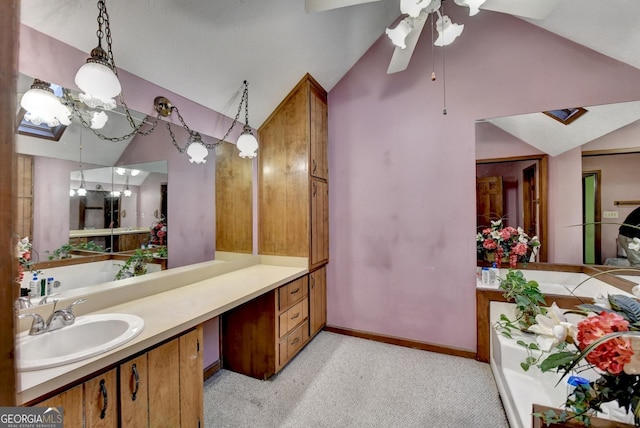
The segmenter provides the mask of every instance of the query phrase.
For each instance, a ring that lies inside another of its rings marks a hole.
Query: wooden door
[[[64,428],[83,428],[83,385],[79,385],[41,402],[35,405],[39,407],[62,407],[63,411]]]
[[[328,262],[329,254],[329,244],[328,239],[329,235],[328,222],[328,184],[323,180],[312,178],[311,183],[311,236],[310,267],[312,268]]]
[[[149,423],[150,426],[154,428],[160,427],[173,428],[180,426],[180,372],[179,343],[178,339],[166,343],[148,352]]]
[[[502,176],[496,176],[492,177],[484,177],[476,179],[477,211],[477,219],[478,231],[491,225],[490,221],[502,218],[504,214],[504,198],[502,180]]]
[[[202,325],[199,325],[196,329],[179,337],[180,353],[180,401],[181,407],[180,418],[182,427],[199,427],[203,426],[204,413],[203,394],[203,353],[202,349],[203,335]]]
[[[147,353],[132,360],[126,362],[120,365],[119,380],[120,378],[120,394],[121,426],[126,427],[149,427],[148,408],[148,380]]]
[[[522,226],[526,233],[531,237],[538,235],[537,222],[538,214],[537,216],[539,197],[538,199],[536,182],[537,174],[537,168],[535,164],[528,167],[523,170],[523,224]]]
[[[310,324],[310,336],[314,336],[318,332],[319,332],[326,323],[326,267],[324,266],[309,274],[310,280],[310,310],[309,314]]]
[[[118,392],[117,385],[118,381],[117,374],[117,369],[113,369],[84,383],[85,416],[87,428],[118,427]]]

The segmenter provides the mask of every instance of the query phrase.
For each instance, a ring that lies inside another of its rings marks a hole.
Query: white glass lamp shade
[[[59,98],[54,95],[52,91],[34,86],[23,95],[20,105],[26,112],[24,118],[35,125],[39,125],[43,123],[51,127],[57,126],[61,124],[67,126],[71,124],[70,116],[71,112],[69,108],[62,104]]]
[[[469,16],[473,16],[477,14],[479,11],[479,7],[483,4],[484,4],[486,0],[454,0],[456,4],[460,6],[464,6],[469,7]]]
[[[401,13],[406,14],[414,18],[418,17],[423,9],[428,8],[426,12],[431,12],[436,9],[440,7],[441,0],[401,0],[400,7]]]
[[[91,56],[87,61],[78,71],[75,77],[75,84],[84,92],[79,95],[82,102],[92,108],[100,107],[107,110],[110,110],[116,107],[116,102],[113,98],[120,94],[121,90],[121,85],[116,75],[106,60],[106,54],[102,48],[98,47],[92,51]]]
[[[111,192],[111,196],[116,197],[120,197],[121,193],[120,191],[116,190],[112,191]]]
[[[129,197],[132,196],[132,192],[128,187],[126,188],[125,188],[123,193],[125,197]]]
[[[74,189],[70,189],[69,194],[70,197],[74,197],[76,194],[76,193]]]
[[[445,46],[451,44],[462,32],[464,28],[464,25],[455,24],[451,22],[450,18],[446,15],[439,17],[436,23],[436,28],[439,34],[438,39],[434,43],[434,45],[439,46]]]
[[[102,129],[105,125],[108,119],[108,118],[107,114],[103,111],[99,111],[101,112],[93,112],[91,116],[90,125],[91,129]]]
[[[257,156],[258,144],[257,140],[253,134],[248,126],[245,126],[243,131],[238,140],[236,145],[238,150],[240,151],[239,156],[243,158],[254,158]]]
[[[204,145],[201,140],[201,135],[197,134],[190,136],[188,146],[186,150],[187,155],[190,157],[189,162],[197,164],[202,164],[206,163],[206,158],[209,154],[208,149]]]
[[[84,184],[81,184],[81,187],[77,189],[77,192],[78,196],[86,196],[87,192],[84,186]]]
[[[387,28],[385,32],[391,40],[394,45],[402,49],[406,48],[405,40],[407,36],[412,30],[412,26],[409,20],[405,18],[393,29]]]
[[[121,167],[116,167],[115,170],[116,173],[121,176],[125,174],[126,173],[126,169]]]

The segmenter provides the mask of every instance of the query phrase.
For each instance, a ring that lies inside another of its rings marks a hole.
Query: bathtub
[[[51,291],[55,298],[64,298],[69,295],[72,290],[114,281],[115,276],[125,261],[119,260],[105,260],[95,262],[78,264],[44,269],[38,278],[53,278],[58,284],[57,288],[54,286]],[[29,283],[32,279],[32,274],[26,272],[21,283],[21,288],[29,288]],[[147,273],[155,272],[161,270],[161,265],[154,263],[147,263]],[[32,303],[37,304],[40,297],[33,297]]]
[[[570,388],[567,384],[568,376],[560,381],[561,374],[552,372],[543,373],[536,366],[532,367],[526,372],[520,367],[520,363],[527,357],[527,352],[523,347],[517,344],[518,339],[528,343],[535,341],[535,335],[518,332],[512,332],[513,339],[505,338],[492,327],[491,338],[491,349],[490,364],[503,404],[511,428],[528,428],[532,426],[532,407],[534,403],[562,409]],[[603,406],[603,412],[596,415],[601,418],[633,424],[633,415],[627,415],[624,409],[619,408],[616,403],[608,403]],[[491,302],[491,321],[494,326],[501,313],[513,319],[514,305],[509,303],[497,302]],[[598,375],[594,370],[579,373],[579,376],[588,378],[593,381]]]

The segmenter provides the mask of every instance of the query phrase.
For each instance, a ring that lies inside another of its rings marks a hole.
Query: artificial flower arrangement
[[[476,237],[478,259],[483,260],[488,260],[491,255],[499,268],[504,258],[508,259],[511,268],[515,268],[517,262],[527,262],[534,248],[540,246],[537,236],[530,238],[521,227],[514,228],[509,226],[503,227],[502,219],[495,221],[491,221],[491,227],[483,229]]]
[[[640,300],[624,295],[610,295],[606,298],[596,299],[596,304],[582,304],[573,310],[562,310],[555,303],[542,309],[536,317],[536,323],[528,328],[528,332],[536,334],[534,343],[518,339],[518,344],[526,348],[527,356],[520,366],[526,371],[535,365],[543,372],[555,371],[562,375],[558,383],[567,377],[575,387],[568,395],[563,409],[559,411],[551,410],[536,414],[546,425],[573,420],[587,426],[591,426],[591,418],[601,411],[603,403],[614,402],[633,416],[636,426],[640,426]],[[502,313],[496,327],[503,335],[512,339],[512,330],[522,328],[517,320],[511,320]],[[568,319],[568,314],[574,314],[573,322]],[[586,378],[580,377],[579,373],[585,373]]]
[[[24,276],[25,271],[38,272],[33,270],[34,261],[32,259],[32,255],[33,247],[27,236],[23,238],[19,238],[16,243],[15,250],[16,257],[18,258],[18,275],[15,280],[16,283],[20,284]]]
[[[159,220],[154,222],[150,228],[150,233],[149,244],[156,245],[166,245],[167,241],[167,223],[165,218]]]

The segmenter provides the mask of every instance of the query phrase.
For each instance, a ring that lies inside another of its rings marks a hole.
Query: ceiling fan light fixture
[[[421,12],[425,9],[427,13],[431,13],[440,7],[441,0],[401,0],[400,5],[400,9],[402,14],[406,14],[414,18],[418,18]]]
[[[454,0],[457,5],[462,6],[469,7],[469,16],[473,16],[477,14],[479,11],[480,6],[484,4],[486,0]]]
[[[409,18],[403,18],[394,29],[387,28],[385,32],[390,39],[394,45],[404,50],[406,47],[405,39],[412,30],[413,26]]]
[[[447,15],[439,16],[439,17],[436,23],[436,28],[438,32],[439,36],[437,40],[434,43],[435,46],[446,46],[452,43],[456,38],[462,34],[464,28],[464,24],[457,24],[453,23]]]

